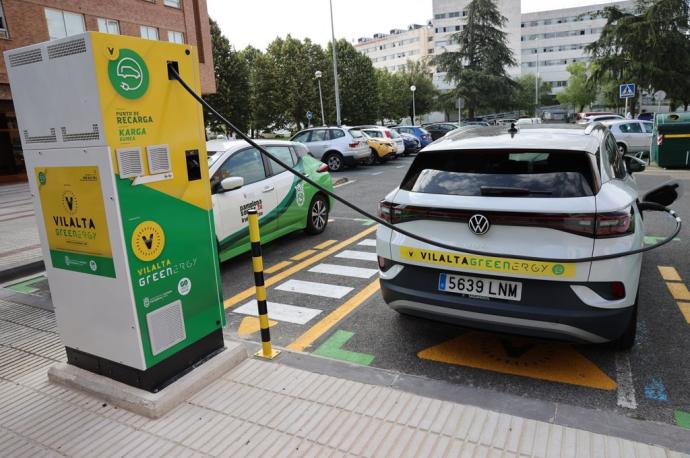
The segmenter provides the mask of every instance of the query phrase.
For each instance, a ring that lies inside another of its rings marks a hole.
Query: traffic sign
[[[620,98],[624,98],[625,99],[630,98],[634,98],[636,93],[636,87],[634,83],[624,83],[619,86],[619,94]]]
[[[313,117],[313,113],[311,111],[307,111],[306,114],[308,120],[311,121]]]

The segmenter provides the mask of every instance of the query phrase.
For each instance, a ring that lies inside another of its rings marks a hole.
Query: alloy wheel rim
[[[313,204],[311,215],[312,219],[312,223],[315,228],[320,230],[325,227],[326,221],[326,208],[325,204],[322,200],[318,200]]]
[[[329,166],[333,169],[336,170],[340,168],[340,159],[336,156],[331,156],[330,158],[329,156],[328,162]]]

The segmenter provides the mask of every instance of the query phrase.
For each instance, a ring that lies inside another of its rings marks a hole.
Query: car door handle
[[[269,186],[264,187],[263,191],[261,192],[265,193],[270,192],[274,190],[274,186],[269,185]]]

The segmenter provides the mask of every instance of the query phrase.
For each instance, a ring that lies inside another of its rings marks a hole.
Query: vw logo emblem
[[[474,214],[469,220],[468,224],[471,231],[477,235],[484,235],[489,231],[490,227],[490,223],[488,219],[484,215],[478,214]]]

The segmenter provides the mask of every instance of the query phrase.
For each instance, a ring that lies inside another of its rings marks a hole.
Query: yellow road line
[[[677,300],[690,301],[690,292],[684,283],[674,283],[666,282],[667,286],[673,297]]]
[[[286,267],[292,264],[292,262],[288,261],[283,261],[274,265],[269,268],[264,270],[264,273],[269,274],[271,274],[281,270]]]
[[[687,323],[690,324],[690,303],[678,302],[678,306],[679,306],[681,312],[686,320]]]
[[[290,258],[294,261],[299,261],[312,255],[317,252],[314,250],[310,249],[302,252]]]
[[[681,277],[677,271],[674,267],[664,266],[658,266],[658,269],[662,277],[665,281],[682,281]]]
[[[380,289],[379,279],[376,279],[355,295],[324,318],[313,326],[293,342],[286,347],[296,351],[303,351],[335,325]]]
[[[376,225],[366,229],[359,233],[335,245],[331,248],[327,250],[319,252],[314,256],[303,261],[265,280],[265,285],[268,287],[288,277],[293,274],[306,268],[334,253],[365,237],[376,230]],[[251,287],[239,293],[238,293],[224,301],[224,308],[227,309],[250,297],[254,294],[255,288]]]
[[[337,240],[328,240],[316,246],[313,248],[320,250],[326,249],[327,248],[337,242]]]

